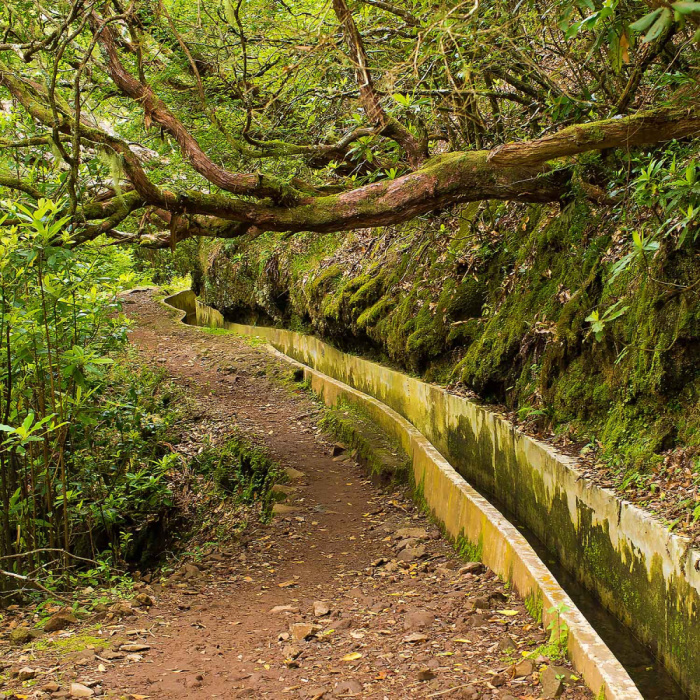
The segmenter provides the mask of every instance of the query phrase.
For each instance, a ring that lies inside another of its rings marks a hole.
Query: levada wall
[[[264,337],[280,352],[384,403],[417,428],[460,475],[480,491],[496,498],[557,554],[563,564],[644,642],[651,646],[692,698],[700,698],[700,551],[691,548],[685,538],[669,533],[665,527],[646,513],[583,478],[572,460],[522,433],[501,417],[466,399],[449,394],[445,390],[358,357],[343,353],[313,337],[281,329],[247,326],[226,322],[219,312],[198,302],[190,291],[168,302],[196,316],[197,324],[228,328],[240,334]],[[425,482],[424,495],[428,501],[435,485]],[[445,511],[443,521],[448,522],[451,514]]]

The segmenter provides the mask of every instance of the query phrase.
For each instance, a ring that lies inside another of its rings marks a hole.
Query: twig
[[[72,603],[72,601],[49,589],[44,586],[38,581],[29,577],[11,572],[0,570],[0,576],[5,576],[27,582],[34,586],[46,594],[68,603]]]
[[[7,555],[0,557],[0,560],[19,558],[25,557],[32,554],[44,552],[52,552],[61,553],[74,559],[94,564],[98,564],[98,562],[92,559],[84,558],[73,554],[61,548],[40,548],[16,554]]]
[[[457,690],[463,689],[471,686],[473,684],[465,684],[463,685],[457,686],[444,690],[443,690],[427,695],[426,698],[430,698],[439,696],[447,694]]]

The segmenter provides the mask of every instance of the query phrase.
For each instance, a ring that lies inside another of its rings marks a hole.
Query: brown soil
[[[535,664],[521,666],[516,678],[513,666],[548,640],[548,634],[530,617],[522,601],[482,565],[467,566],[426,516],[412,503],[405,489],[383,491],[374,486],[349,455],[332,456],[332,445],[320,434],[314,421],[320,410],[314,398],[279,381],[290,372],[285,362],[231,334],[217,335],[182,325],[146,292],[136,292],[128,298],[127,312],[137,322],[130,339],[146,361],[164,368],[195,402],[201,419],[234,424],[264,444],[279,464],[304,474],[291,482],[292,500],[270,524],[252,523],[239,541],[218,546],[195,565],[187,561],[165,584],[141,584],[138,590],[156,599],[151,609],[124,610],[130,616],[104,623],[99,633],[106,641],[68,659],[27,647],[5,656],[17,668],[22,664],[40,670],[38,687],[55,678],[64,690],[75,680],[113,697],[186,698],[432,698],[540,698],[544,690],[538,675],[550,662],[538,652]],[[580,681],[567,672],[566,698],[591,697]],[[109,658],[125,642],[150,647],[127,659]],[[330,610],[313,609],[322,601]],[[19,688],[16,679],[4,687]]]

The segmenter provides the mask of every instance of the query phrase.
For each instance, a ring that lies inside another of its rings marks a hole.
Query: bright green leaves
[[[601,316],[598,310],[594,311],[586,317],[585,321],[590,323],[590,331],[598,342],[602,341],[606,326],[626,313],[629,306],[621,307],[622,299],[609,307]]]
[[[657,9],[641,18],[634,23],[630,25],[630,29],[636,32],[645,32],[651,28],[656,22],[662,13],[663,8],[657,8]]]
[[[567,40],[575,38],[580,33],[587,30],[592,31],[596,30],[599,26],[607,20],[614,18],[618,0],[605,0],[602,7],[598,10],[595,9],[595,5],[587,0],[580,0],[579,2],[565,6],[563,14],[558,24],[559,28],[563,31]],[[587,9],[592,11],[591,14],[578,21],[570,23],[570,20],[573,15],[576,6],[583,10]]]
[[[597,36],[595,49],[604,41],[608,41],[610,65],[616,73],[620,72],[624,63],[629,62],[628,50],[630,45],[630,34],[642,34],[642,43],[649,43],[659,39],[675,22],[681,28],[685,27],[686,17],[700,12],[700,2],[676,2],[667,7],[660,7],[648,13],[630,24],[618,7],[619,0],[606,0],[598,10],[589,0],[578,0],[578,3],[566,3],[558,24],[567,40],[572,40],[585,31],[593,32]],[[579,20],[571,22],[576,7],[580,10],[591,10],[590,14]],[[700,30],[694,37],[695,42],[700,40]]]
[[[684,27],[686,17],[691,14],[700,13],[700,2],[676,2],[671,4],[670,7],[658,8],[644,16],[629,26],[631,30],[638,33],[644,33],[643,42],[648,43],[655,40],[675,22]],[[696,33],[695,41],[699,38]]]
[[[657,213],[657,223],[653,231],[653,236],[676,238],[676,246],[680,247],[687,241],[696,240],[700,234],[700,181],[697,162],[694,158],[684,162],[674,153],[671,158],[652,158],[648,163],[638,169],[636,179],[632,182],[635,200],[642,206],[652,207]]]

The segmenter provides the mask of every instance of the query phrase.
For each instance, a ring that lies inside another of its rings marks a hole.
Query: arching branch
[[[299,198],[299,193],[279,179],[263,174],[232,173],[213,162],[186,128],[150,88],[129,73],[120,61],[112,28],[108,27],[101,32],[99,41],[105,52],[108,63],[107,69],[111,78],[123,94],[140,103],[144,110],[146,125],[154,121],[175,138],[183,154],[195,170],[217,187],[237,195],[246,195],[264,198],[271,197],[279,201],[293,201]],[[97,31],[103,27],[104,21],[93,13],[94,30]]]
[[[368,58],[361,37],[347,4],[346,0],[333,0],[333,8],[340,24],[349,53],[354,68],[362,105],[370,121],[377,126],[381,134],[397,142],[404,150],[411,165],[415,167],[428,157],[428,145],[427,138],[420,139],[415,137],[408,128],[386,113],[380,102],[379,96],[374,87],[372,76],[369,67]]]

